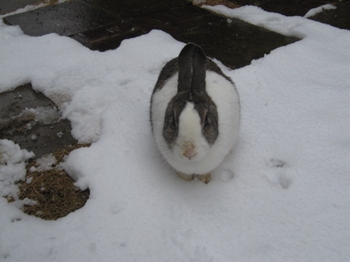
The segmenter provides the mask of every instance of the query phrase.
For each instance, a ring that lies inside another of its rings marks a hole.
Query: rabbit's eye
[[[177,123],[175,115],[174,114],[171,118],[171,122],[173,126],[177,127]]]
[[[170,116],[167,121],[167,128],[166,128],[168,132],[174,132],[176,130],[177,126],[176,120],[174,115],[172,116]]]
[[[204,120],[203,127],[206,128],[210,126],[211,124],[211,120],[209,114],[207,113]]]

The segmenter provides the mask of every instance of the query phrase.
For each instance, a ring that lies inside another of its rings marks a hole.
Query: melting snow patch
[[[34,171],[43,171],[52,169],[52,167],[56,164],[57,160],[53,154],[48,154],[46,155],[45,155],[40,158],[35,160],[38,166],[37,167],[36,166]],[[33,172],[32,169],[31,171]]]
[[[7,140],[0,140],[0,196],[8,196],[16,200],[17,200],[17,195],[19,191],[18,187],[15,183],[19,181],[24,180],[26,172],[25,167],[25,161],[26,161],[35,156],[33,152],[29,152],[25,150],[20,149],[19,145],[18,145],[11,141]]]
[[[30,108],[26,109],[21,113],[24,114],[31,114],[35,116],[35,121],[45,125],[48,124],[52,124],[58,121],[60,117],[60,114],[56,107],[46,107],[41,106],[34,108]]]

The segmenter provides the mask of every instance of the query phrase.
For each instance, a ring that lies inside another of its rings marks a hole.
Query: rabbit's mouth
[[[181,156],[181,161],[187,163],[195,162],[199,160],[196,156],[188,156],[190,157],[185,156]]]
[[[178,155],[178,159],[179,157],[182,162],[184,162],[189,163],[198,161],[202,159],[202,158],[201,154],[199,154],[195,147],[191,148],[187,148],[180,151]]]

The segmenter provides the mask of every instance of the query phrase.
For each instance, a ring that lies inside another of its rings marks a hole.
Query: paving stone
[[[24,32],[25,33],[32,36],[38,36],[50,33],[56,33],[67,36],[75,34],[109,24],[115,21],[116,19],[110,16],[101,10],[82,0],[73,0],[75,1],[65,2],[61,4],[40,8],[33,11],[18,14],[4,18],[5,22],[12,25],[19,25]]]
[[[86,1],[103,10],[111,15],[120,17],[123,19],[129,19],[132,17],[137,17],[144,16],[155,13],[160,12],[174,8],[176,8],[187,5],[191,5],[191,2],[187,0],[168,0],[164,1],[160,0],[118,0],[114,1],[98,0],[86,0]]]
[[[71,136],[71,125],[68,120],[60,118],[60,114],[53,102],[42,94],[34,91],[29,83],[28,85],[21,86],[10,92],[5,92],[0,94],[0,103],[1,107],[0,114],[0,139],[8,139],[13,141],[18,144],[23,148],[34,152],[37,157],[50,153],[67,145],[71,145],[76,143],[75,139]]]
[[[123,40],[139,36],[146,33],[139,28],[136,28],[132,25],[127,23],[121,22],[118,22],[92,30],[79,33],[71,36],[71,37],[92,50],[104,51],[117,48]]]

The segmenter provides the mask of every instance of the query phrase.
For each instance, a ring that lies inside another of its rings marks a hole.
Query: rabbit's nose
[[[195,149],[195,145],[193,144],[194,143],[188,142],[186,144],[185,142],[183,154],[186,158],[191,159],[197,154],[196,150]]]

